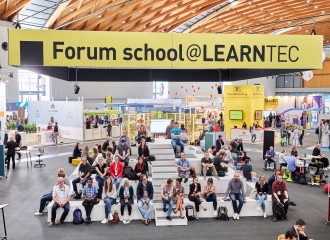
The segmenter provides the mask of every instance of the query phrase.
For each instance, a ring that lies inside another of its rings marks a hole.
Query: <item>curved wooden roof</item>
[[[170,31],[189,33],[231,33],[252,34],[256,33],[265,34],[299,34],[306,35],[311,34],[314,25],[316,34],[324,36],[324,43],[328,43],[330,39],[330,0],[325,0],[63,0],[49,18],[44,27],[55,29],[105,31],[172,32]],[[2,20],[15,21],[17,14],[34,0],[0,0],[0,12]]]

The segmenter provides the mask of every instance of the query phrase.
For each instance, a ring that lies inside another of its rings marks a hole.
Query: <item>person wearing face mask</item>
[[[240,178],[240,172],[238,171],[237,170],[234,174],[234,178],[229,181],[226,193],[224,200],[226,200],[226,199],[229,194],[229,197],[232,202],[233,208],[234,210],[233,219],[237,220],[239,219],[239,215],[244,203],[246,202],[245,195],[245,190],[244,185],[241,179]],[[237,207],[237,201],[239,201],[239,205]]]
[[[284,220],[288,220],[287,216],[288,206],[289,206],[288,195],[287,185],[285,181],[283,181],[282,177],[283,176],[279,174],[277,177],[276,181],[273,183],[272,188],[272,199],[273,205],[272,203],[273,217],[273,221],[276,222],[278,221],[276,214],[277,204],[283,204],[284,206],[285,215],[283,218]]]
[[[126,143],[125,136],[122,136],[121,140],[117,147],[115,155],[118,156],[119,160],[123,163],[125,167],[128,166],[129,162],[130,150],[131,152],[130,146]]]

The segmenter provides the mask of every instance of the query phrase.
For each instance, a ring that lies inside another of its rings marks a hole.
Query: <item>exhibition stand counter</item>
[[[40,143],[43,145],[49,144],[53,144],[54,143],[52,137],[51,139],[53,132],[52,130],[49,131],[41,131],[40,134]]]
[[[231,139],[240,138],[242,138],[243,141],[251,141],[251,134],[249,129],[233,128],[231,130]],[[264,129],[256,129],[256,142],[259,142],[263,141],[263,137]]]

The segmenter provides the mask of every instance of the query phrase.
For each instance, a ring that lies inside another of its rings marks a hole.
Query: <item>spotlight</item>
[[[18,22],[14,23],[15,29],[21,29],[21,26],[19,22],[17,21]]]
[[[77,83],[74,85],[74,94],[78,94],[80,89],[80,88]]]

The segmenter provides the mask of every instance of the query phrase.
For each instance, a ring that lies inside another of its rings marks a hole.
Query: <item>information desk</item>
[[[249,129],[233,128],[231,130],[231,139],[240,138],[244,141],[251,141],[251,134]],[[260,142],[263,141],[263,137],[264,131],[263,129],[257,129],[256,131],[255,129],[256,135],[256,142]]]
[[[329,146],[329,134],[324,134],[323,132],[321,142],[321,147],[324,148],[328,148]]]
[[[40,133],[41,137],[40,141],[42,145],[53,143],[54,143],[52,138],[51,138],[53,131],[41,131]]]

